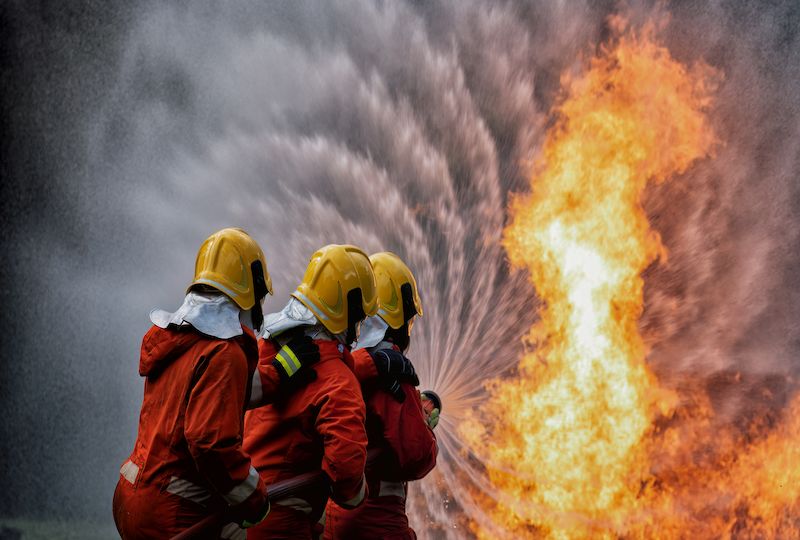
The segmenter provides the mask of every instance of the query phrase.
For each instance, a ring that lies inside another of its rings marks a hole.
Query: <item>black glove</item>
[[[250,528],[260,523],[266,518],[270,511],[270,503],[266,493],[254,493],[250,497],[238,505],[229,508],[228,512],[230,519],[236,523],[242,528]]]
[[[406,396],[405,392],[397,379],[391,378],[380,378],[381,387],[386,391],[391,394],[394,399],[400,403],[404,403]]]
[[[411,361],[401,353],[391,349],[382,349],[370,354],[372,358],[377,370],[379,378],[386,379],[393,379],[400,383],[408,383],[414,386],[419,386],[419,380]]]
[[[319,348],[309,336],[302,335],[292,339],[280,349],[272,363],[280,375],[282,383],[294,386],[300,383],[307,383],[316,379],[316,372],[309,367],[320,360]]]

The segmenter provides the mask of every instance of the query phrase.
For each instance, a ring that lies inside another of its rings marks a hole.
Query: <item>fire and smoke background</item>
[[[644,269],[643,313],[639,321],[648,370],[678,398],[656,429],[679,436],[671,427],[701,429],[687,454],[652,474],[679,497],[670,510],[685,514],[687,531],[702,521],[722,524],[717,536],[796,535],[800,463],[783,458],[800,444],[795,416],[800,370],[800,6],[795,2],[368,2],[4,2],[0,8],[2,49],[2,363],[0,369],[0,538],[113,536],[109,506],[118,471],[134,440],[143,381],[137,375],[138,348],[151,307],[176,307],[191,273],[195,248],[219,226],[244,225],[263,245],[277,289],[267,307],[280,308],[316,246],[331,242],[355,242],[370,251],[388,248],[406,257],[418,275],[426,309],[411,353],[426,385],[445,396],[439,469],[411,492],[412,520],[422,538],[467,538],[515,528],[518,535],[547,535],[559,527],[626,534],[651,517],[624,515],[632,524],[536,510],[522,519],[502,511],[503,491],[482,461],[484,450],[465,441],[462,423],[490,399],[487,380],[514,380],[541,303],[524,269],[511,269],[502,240],[513,194],[535,190],[535,168],[563,95],[562,81],[579,75],[615,39],[612,21],[623,15],[634,30],[655,21],[658,41],[680,66],[706,66],[716,74],[714,93],[704,112],[716,138],[715,149],[641,195],[644,212],[669,254]],[[731,492],[726,470],[746,479],[769,467],[772,459],[795,485],[760,487],[744,494]],[[747,520],[764,489],[779,489],[777,530]],[[708,469],[723,488],[696,493],[671,476]],[[712,431],[735,450],[717,456]]]

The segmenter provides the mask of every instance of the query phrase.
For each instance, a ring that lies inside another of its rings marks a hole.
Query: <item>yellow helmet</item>
[[[340,334],[359,321],[376,314],[377,310],[376,284],[372,266],[367,255],[356,246],[331,244],[320,249],[312,255],[301,283],[291,295],[311,310],[320,322],[333,334]],[[360,292],[360,303],[354,293]]]
[[[196,261],[194,278],[188,289],[202,285],[211,287],[225,294],[243,310],[248,310],[254,307],[267,293],[272,294],[272,285],[263,252],[257,243],[241,228],[227,228],[214,233],[204,241],[199,250]]]
[[[390,252],[381,252],[371,255],[370,260],[373,266],[377,284],[379,307],[378,314],[392,329],[399,329],[415,315],[422,316],[423,312],[415,278],[410,270],[398,256]]]

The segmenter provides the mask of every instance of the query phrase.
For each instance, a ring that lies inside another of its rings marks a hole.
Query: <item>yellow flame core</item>
[[[620,36],[613,47],[603,51],[578,78],[564,78],[565,98],[556,111],[556,122],[548,132],[531,181],[531,193],[513,199],[504,244],[513,266],[527,269],[543,305],[529,337],[534,349],[520,360],[518,379],[491,382],[487,411],[497,419],[490,432],[472,422],[464,425],[461,434],[473,445],[484,445],[489,479],[500,494],[493,521],[500,527],[493,532],[476,524],[476,534],[488,538],[502,529],[517,538],[528,536],[573,537],[600,536],[622,530],[626,514],[636,508],[642,480],[648,465],[643,439],[650,428],[657,399],[657,383],[645,364],[646,349],[637,326],[643,307],[643,269],[665,253],[658,234],[652,231],[639,201],[648,182],[663,181],[709,153],[715,138],[703,110],[708,106],[711,69],[699,67],[690,72],[654,40],[652,29]]]

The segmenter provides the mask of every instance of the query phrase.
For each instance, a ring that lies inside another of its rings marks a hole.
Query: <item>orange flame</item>
[[[640,492],[648,472],[647,437],[657,411],[668,412],[671,400],[660,388],[644,362],[647,350],[636,326],[643,309],[643,269],[666,253],[657,234],[652,231],[639,201],[648,182],[660,182],[687,169],[695,161],[709,154],[715,139],[704,110],[710,105],[712,70],[701,65],[690,72],[655,41],[652,26],[639,33],[628,32],[594,59],[582,75],[562,80],[566,91],[531,181],[531,193],[514,199],[509,210],[512,218],[503,241],[513,266],[527,269],[544,307],[528,338],[535,348],[520,360],[518,378],[489,384],[491,398],[486,410],[498,421],[489,432],[477,422],[467,422],[460,432],[473,447],[484,446],[489,479],[499,493],[491,524],[475,524],[476,534],[489,539],[502,529],[512,537],[614,537],[625,532],[631,516],[644,504]]]
[[[565,93],[531,180],[531,193],[513,199],[504,243],[513,266],[528,270],[543,306],[528,339],[533,348],[520,360],[517,378],[490,381],[488,402],[477,416],[459,426],[461,436],[484,465],[489,484],[472,494],[472,529],[479,538],[800,538],[800,394],[789,400],[783,415],[763,411],[748,421],[734,423],[716,416],[710,395],[699,381],[685,381],[678,390],[663,389],[645,363],[647,349],[636,325],[643,309],[643,269],[667,255],[658,235],[651,230],[640,201],[648,182],[662,182],[710,154],[715,140],[707,115],[716,74],[705,65],[687,69],[657,43],[652,25],[627,34],[618,20],[616,44],[601,51],[581,76],[564,78]],[[738,373],[731,381],[742,384]]]

